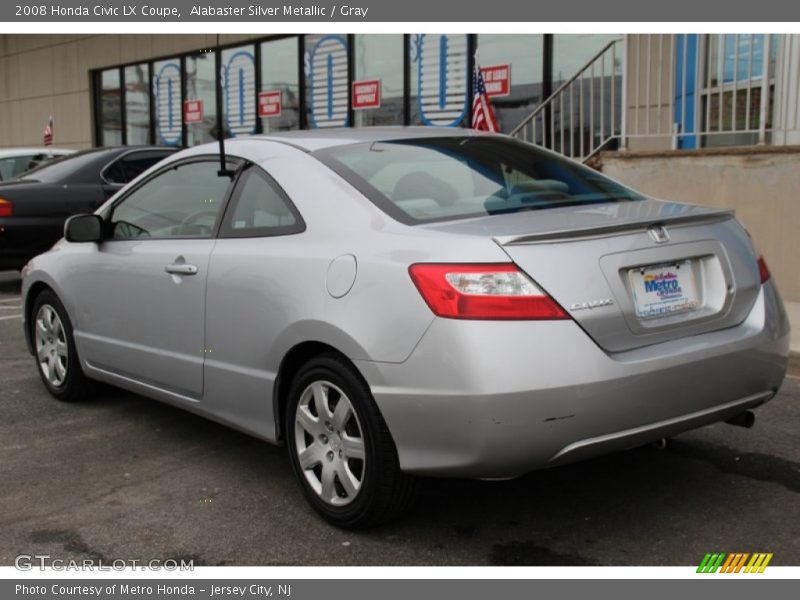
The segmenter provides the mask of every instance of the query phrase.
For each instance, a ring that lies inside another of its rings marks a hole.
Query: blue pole
[[[439,69],[439,105],[440,109],[444,109],[446,104],[447,78],[447,65],[448,43],[446,35],[442,35],[440,38]]]
[[[238,73],[239,77],[239,122],[240,126],[244,124],[244,108],[245,104],[244,95],[244,69],[240,68]]]

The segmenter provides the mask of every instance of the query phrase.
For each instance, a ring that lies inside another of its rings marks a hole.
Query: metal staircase
[[[564,82],[509,134],[514,137],[557,152],[585,163],[601,150],[618,144],[624,130],[623,102],[624,39],[617,39],[608,43],[576,73]]]

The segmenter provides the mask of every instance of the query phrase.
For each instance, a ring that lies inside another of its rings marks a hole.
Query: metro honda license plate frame
[[[667,262],[628,269],[628,276],[634,310],[638,319],[649,320],[695,310],[700,306],[700,296],[695,277],[693,259],[688,259]]]

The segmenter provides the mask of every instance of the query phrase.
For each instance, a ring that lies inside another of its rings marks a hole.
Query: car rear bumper
[[[728,418],[771,399],[785,376],[789,341],[789,322],[775,288],[769,282],[762,289],[746,321],[735,327],[614,354],[603,351],[572,321],[515,322],[435,320],[407,361],[397,364],[356,361],[370,386],[397,445],[401,467],[413,474],[481,478],[515,477],[532,470],[631,447]]]

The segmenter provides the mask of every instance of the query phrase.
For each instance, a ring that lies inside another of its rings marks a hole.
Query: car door
[[[296,270],[303,254],[305,223],[289,198],[272,178],[258,166],[251,165],[241,172],[223,218],[209,267],[206,313],[206,341],[208,348],[205,365],[204,409],[230,423],[269,439],[274,439],[275,433],[271,394],[278,365],[270,363],[270,353],[278,337],[305,306],[298,299],[298,288],[307,291],[310,281],[317,281]]]
[[[204,321],[207,270],[218,220],[231,182],[229,176],[218,176],[219,164],[211,159],[195,159],[173,165],[143,182],[112,207],[107,217],[106,239],[83,261],[75,291],[81,326],[76,333],[86,360],[91,367],[175,393],[193,400],[199,399],[203,393]]]

